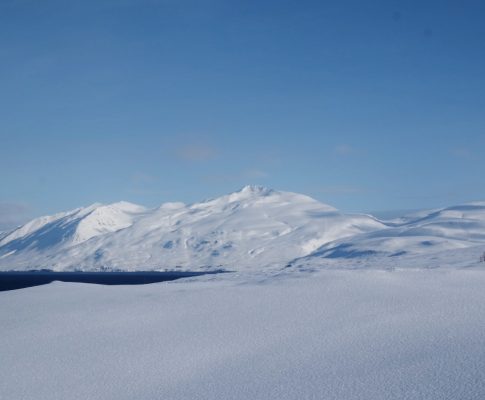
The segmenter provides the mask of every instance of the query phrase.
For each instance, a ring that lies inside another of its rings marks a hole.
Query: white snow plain
[[[454,399],[479,400],[485,397],[485,270],[471,269],[323,271],[315,273],[291,273],[268,277],[235,277],[229,274],[138,286],[107,286],[56,282],[48,285],[0,293],[0,399],[44,400],[69,399],[265,399],[325,399],[368,400],[391,399],[435,400]]]

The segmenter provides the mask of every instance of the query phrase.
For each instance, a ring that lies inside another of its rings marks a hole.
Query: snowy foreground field
[[[0,399],[357,399],[485,399],[485,272],[476,267],[471,269],[383,270],[325,270],[315,273],[295,273],[269,278],[227,274],[140,286],[107,286],[56,282],[48,285],[0,293],[0,356]]]

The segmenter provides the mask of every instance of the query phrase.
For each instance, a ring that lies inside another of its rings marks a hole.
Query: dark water
[[[225,271],[197,272],[181,272],[176,271],[168,272],[153,272],[149,271],[131,272],[62,272],[40,271],[16,272],[11,271],[7,272],[0,272],[0,291],[12,290],[47,284],[55,281],[74,282],[109,285],[133,285],[146,284],[173,280],[182,278],[200,276],[200,275],[220,273]]]

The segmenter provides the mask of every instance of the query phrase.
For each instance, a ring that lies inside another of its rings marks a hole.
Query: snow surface
[[[476,269],[407,270],[321,271],[313,274],[292,272],[278,277],[235,277],[231,274],[141,286],[105,286],[56,282],[48,285],[0,293],[0,319],[2,323],[0,339],[0,399],[46,400],[67,399],[279,399],[330,399],[363,400],[396,399],[431,400],[456,399],[477,400],[485,398],[485,271]]]

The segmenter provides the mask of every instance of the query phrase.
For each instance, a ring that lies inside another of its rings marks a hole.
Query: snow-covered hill
[[[61,252],[69,248],[83,243],[93,238],[120,230],[131,226],[134,220],[146,211],[144,207],[125,202],[120,202],[109,205],[104,205],[97,203],[90,206],[56,214],[52,216],[46,216],[35,219],[7,234],[0,238],[0,265],[10,264],[10,261],[22,259],[32,259],[32,265],[48,268],[48,264],[43,264],[37,260],[37,257],[49,258],[54,252]],[[13,268],[16,265],[14,261]]]
[[[387,223],[388,228],[365,233],[327,243],[308,256],[296,261],[291,265],[311,267],[325,266],[342,266],[347,265],[351,267],[359,266],[408,267],[467,266],[477,263],[485,248],[485,202],[476,202],[437,210],[418,212]]]
[[[6,246],[11,242],[17,250],[28,247],[33,248],[53,247],[61,243],[68,244],[78,244],[97,236],[112,232],[131,226],[135,216],[145,211],[144,207],[125,202],[120,202],[105,206],[99,203],[94,204],[90,206],[56,214],[52,216],[46,216],[35,219],[20,227],[2,238],[0,246]]]
[[[333,208],[304,195],[278,191],[256,186],[246,186],[240,191],[214,199],[190,205],[179,203],[166,203],[155,209],[148,210],[130,203],[118,203],[106,206],[98,204],[49,217],[39,218],[19,228],[8,235],[0,242],[0,265],[3,270],[16,269],[49,268],[59,270],[86,269],[123,269],[127,270],[148,269],[173,269],[224,268],[235,270],[265,267],[271,265],[281,267],[295,258],[307,255],[325,243],[345,237],[384,228],[384,224],[368,215],[345,215]]]
[[[417,257],[439,264],[442,257],[459,260],[476,260],[485,242],[485,203],[473,203],[443,209],[417,213],[384,223],[369,215],[342,213],[305,195],[278,191],[256,186],[246,186],[241,190],[221,197],[190,205],[179,203],[166,203],[155,209],[150,209],[124,202],[107,205],[98,204],[34,220],[0,238],[0,269],[108,270],[223,269],[241,271],[283,269],[286,265],[311,268],[334,266],[353,268],[360,265],[393,266],[408,264]]]

